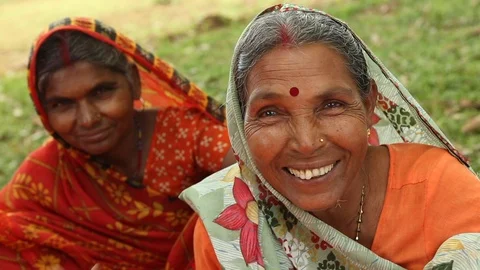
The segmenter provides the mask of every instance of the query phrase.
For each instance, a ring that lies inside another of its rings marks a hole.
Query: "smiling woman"
[[[361,160],[365,157],[367,150],[367,123],[373,113],[374,99],[370,98],[363,102],[354,80],[345,65],[343,57],[332,48],[321,44],[312,44],[294,48],[280,48],[272,50],[261,58],[252,69],[246,85],[247,93],[245,120],[245,135],[255,163],[264,176],[275,189],[300,208],[321,215],[322,211],[332,207],[341,196],[359,198],[362,181],[354,181],[362,166]],[[291,84],[305,90],[292,101],[289,91]],[[379,160],[387,158],[387,151],[379,151]],[[376,96],[376,87],[370,96]],[[357,209],[352,213],[344,213],[352,217]],[[353,193],[345,194],[348,189]]]
[[[201,216],[195,231],[195,250],[196,266],[205,269],[476,269],[480,235],[480,182],[460,153],[455,149],[411,95],[382,64],[346,24],[320,11],[286,4],[274,6],[259,14],[244,31],[237,44],[233,57],[227,99],[228,129],[239,164],[219,172],[188,189],[181,195]],[[223,204],[216,203],[223,198]]]
[[[0,192],[0,269],[89,269],[96,265],[102,269],[170,269],[188,269],[192,267],[192,236],[195,217],[188,223],[193,211],[176,197],[185,188],[232,161],[223,112],[214,101],[165,62],[146,51],[126,37],[95,20],[83,18],[67,18],[51,25],[49,31],[41,35],[33,49],[29,66],[29,87],[32,100],[45,128],[54,138],[30,154],[19,168],[10,182]]]
[[[140,90],[138,82],[130,84],[125,76],[110,69],[85,62],[77,62],[54,73],[49,80],[49,85],[44,94],[44,102],[50,124],[57,134],[70,145],[92,155],[101,155],[111,159],[117,154],[126,151],[121,148],[130,145],[124,142],[134,141],[135,133],[132,123],[134,117],[133,100],[139,98]],[[133,92],[131,85],[136,85]],[[137,71],[131,69],[131,73]]]

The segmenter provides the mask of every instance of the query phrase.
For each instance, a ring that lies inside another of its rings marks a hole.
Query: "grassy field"
[[[372,0],[368,1],[301,1],[301,3],[323,9],[347,22],[371,48],[384,63],[409,89],[454,143],[469,157],[474,168],[480,169],[480,132],[464,134],[461,127],[480,112],[480,82],[478,78],[480,70],[480,2],[476,0],[448,1],[422,1],[406,0],[390,1]],[[254,13],[261,10],[259,1],[207,1],[211,7],[199,12],[201,4],[182,10],[178,8],[189,1],[157,1],[136,0],[134,6],[127,6],[126,1],[109,1],[116,9],[100,8],[86,15],[96,16],[136,39],[176,66],[185,75],[219,100],[224,99],[232,50],[237,38]],[[24,53],[35,36],[41,21],[42,29],[50,21],[64,16],[61,11],[43,8],[44,13],[35,25],[24,23],[21,27],[22,34],[17,30],[19,38],[25,34],[25,41],[13,41],[5,36],[16,36],[15,31],[8,29],[8,20],[20,20],[12,13],[0,15],[0,35],[9,47],[0,51],[4,73],[0,67],[0,110],[2,117],[0,131],[0,186],[7,181],[26,155],[46,138],[28,98],[24,72],[18,70],[24,65],[13,60]],[[7,8],[12,12],[18,11],[23,16],[28,16],[26,8],[57,3],[53,0],[41,1],[12,1],[0,0],[0,8]],[[212,13],[230,19],[208,27],[209,20],[201,20]],[[85,11],[85,7],[79,7],[71,14],[80,15],[79,9]],[[88,8],[95,9],[87,4]]]

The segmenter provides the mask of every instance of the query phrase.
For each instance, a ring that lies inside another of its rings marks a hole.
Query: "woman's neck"
[[[315,212],[313,214],[322,221],[333,227],[349,237],[354,238],[355,236],[355,230],[357,225],[358,215],[360,208],[361,194],[363,185],[368,181],[366,176],[361,172],[359,172],[357,177],[349,184],[348,188],[340,199],[338,199],[337,203],[326,210]]]
[[[358,174],[358,175],[335,206],[323,211],[314,213],[315,216],[324,222],[338,230],[347,236],[353,239],[355,238],[360,208],[360,202],[362,199],[362,189],[365,185],[365,194],[364,199],[362,221],[360,225],[359,242],[366,247],[370,247],[373,241],[381,212],[382,211],[388,180],[389,158],[388,149],[384,146],[378,147],[369,147],[364,163],[365,165]]]
[[[136,169],[137,152],[139,151],[138,147],[139,141],[139,129],[141,129],[141,124],[142,118],[140,113],[136,112],[134,117],[132,120],[131,126],[128,131],[123,138],[113,150],[105,154],[100,156],[104,160],[109,164],[113,165],[116,169],[125,174],[128,175],[135,173]]]
[[[104,156],[105,161],[112,165],[120,172],[128,176],[136,175],[141,177],[146,164],[156,124],[156,120],[158,112],[158,109],[147,109],[136,113],[135,117],[137,122],[133,122],[132,126],[129,130],[128,135],[120,142],[118,147],[113,151]],[[138,145],[138,128],[141,132],[141,144],[142,148],[139,153]],[[142,159],[139,162],[138,158]]]

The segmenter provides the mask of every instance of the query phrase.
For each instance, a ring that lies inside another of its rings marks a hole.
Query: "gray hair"
[[[259,59],[269,51],[281,45],[298,46],[307,44],[318,43],[326,44],[337,50],[346,60],[348,70],[350,71],[356,83],[362,98],[366,97],[370,90],[370,77],[368,73],[368,69],[361,45],[357,42],[348,29],[341,24],[322,14],[305,12],[289,11],[287,12],[276,12],[263,15],[254,21],[239,41],[237,58],[233,60],[233,75],[240,101],[243,115],[244,115],[246,100],[246,83],[248,75],[253,67]]]
[[[50,76],[55,72],[68,65],[78,61],[86,61],[92,64],[102,66],[125,75],[130,83],[132,82],[129,70],[129,64],[125,55],[114,47],[79,31],[66,30],[54,33],[42,44],[38,51],[36,61],[37,91],[43,96],[48,86]]]

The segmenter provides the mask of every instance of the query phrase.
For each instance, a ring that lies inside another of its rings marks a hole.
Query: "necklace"
[[[363,210],[365,194],[365,185],[362,186],[360,205],[360,209],[359,209],[356,232],[355,241],[359,242],[359,235],[361,231],[360,227],[361,227],[362,220],[362,216],[364,212]]]
[[[127,182],[129,185],[135,188],[144,188],[143,181],[141,174],[142,163],[143,149],[142,136],[142,132],[137,117],[134,117],[134,121],[137,132],[137,140],[136,144],[137,152],[137,167],[135,173],[130,177],[128,177]]]

